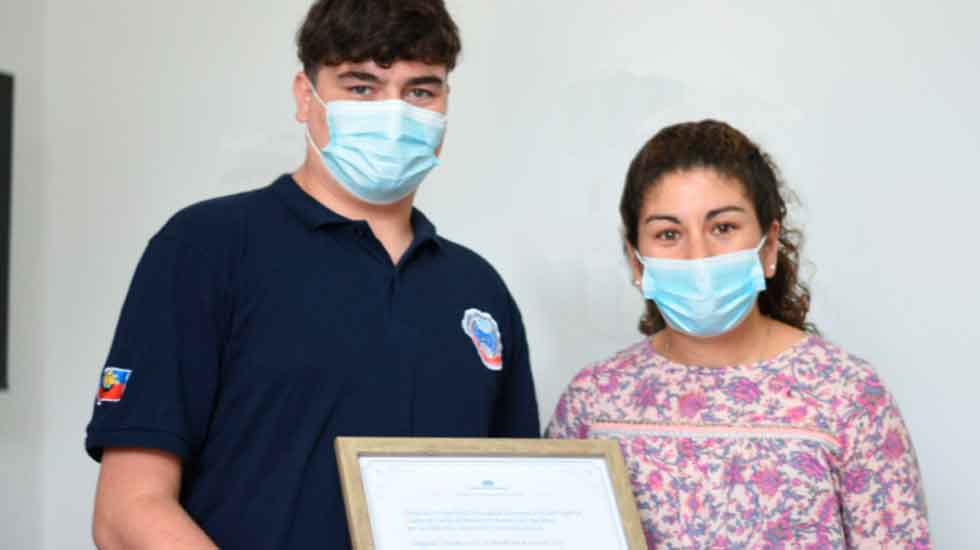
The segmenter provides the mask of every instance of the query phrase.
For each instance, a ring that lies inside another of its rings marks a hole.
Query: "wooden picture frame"
[[[390,438],[338,437],[334,443],[352,545],[354,550],[389,550],[375,545],[377,538],[372,525],[372,512],[361,461],[380,458],[396,467],[404,464],[410,470],[415,463],[446,459],[453,466],[462,467],[467,460],[484,467],[503,468],[513,464],[518,468],[535,467],[555,471],[551,464],[570,465],[604,464],[607,479],[622,530],[616,544],[602,545],[603,550],[611,550],[618,547],[630,550],[645,550],[647,546],[624,461],[618,443],[612,440],[495,439],[435,438]],[[508,545],[493,544],[496,550],[510,550]],[[386,495],[385,506],[399,497]],[[404,474],[400,471],[392,480],[404,480]],[[466,503],[479,503],[480,499],[475,497]],[[425,466],[431,469],[440,467],[435,463]],[[398,548],[414,548],[399,543]],[[493,482],[483,481],[492,486]]]

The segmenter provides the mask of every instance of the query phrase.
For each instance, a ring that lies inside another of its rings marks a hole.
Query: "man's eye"
[[[434,97],[434,95],[431,91],[424,89],[416,88],[409,91],[410,98],[419,99],[425,99]]]
[[[366,95],[371,92],[371,88],[368,86],[353,86],[347,89],[354,95]]]

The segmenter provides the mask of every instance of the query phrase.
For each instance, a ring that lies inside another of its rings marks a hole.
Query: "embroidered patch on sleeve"
[[[101,405],[104,402],[117,402],[121,400],[124,394],[126,387],[131,375],[131,370],[107,366],[104,368],[100,385],[97,397],[97,404]]]
[[[482,362],[487,369],[498,371],[502,369],[502,351],[503,345],[498,325],[491,315],[476,309],[467,309],[464,313],[462,324],[463,331],[469,336],[477,351]]]

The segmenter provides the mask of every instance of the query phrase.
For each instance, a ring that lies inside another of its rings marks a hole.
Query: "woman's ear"
[[[767,238],[762,250],[762,261],[764,274],[766,278],[770,278],[776,275],[778,267],[779,240],[781,228],[779,221],[773,221],[768,230],[766,236]]]
[[[629,242],[624,239],[623,244],[623,250],[630,267],[632,277],[631,282],[636,288],[641,289],[642,285],[643,266],[637,257],[637,251]]]

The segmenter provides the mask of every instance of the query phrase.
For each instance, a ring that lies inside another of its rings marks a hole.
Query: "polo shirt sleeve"
[[[508,294],[510,314],[509,325],[509,338],[504,338],[504,362],[503,377],[491,425],[490,437],[540,438],[540,424],[535,389],[530,368],[528,346],[522,319],[518,307]]]
[[[167,233],[166,228],[150,241],[139,263],[127,294],[106,364],[101,368],[93,415],[87,429],[86,450],[93,459],[100,461],[104,448],[131,447],[163,450],[174,454],[186,461],[199,451],[205,438],[218,386],[224,328],[229,318],[227,278],[217,264],[219,255],[206,253]]]

